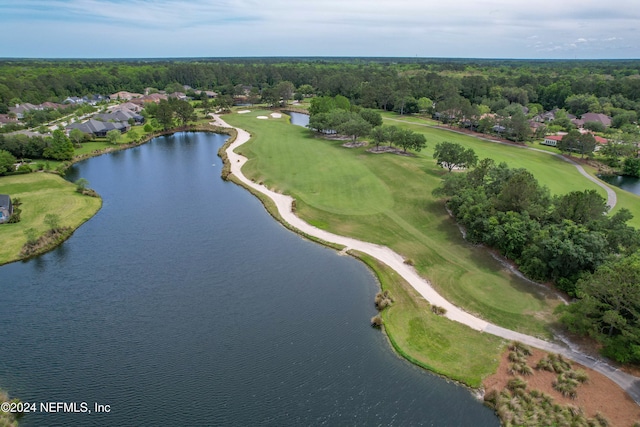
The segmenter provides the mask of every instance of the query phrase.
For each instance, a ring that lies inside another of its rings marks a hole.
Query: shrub
[[[414,266],[414,261],[411,259],[405,259],[404,262],[404,264],[412,266]]]
[[[21,218],[21,214],[22,210],[14,205],[13,212],[10,216],[7,222],[10,223],[16,223],[20,222]]]
[[[378,310],[381,311],[392,304],[393,300],[387,290],[385,290],[385,291],[377,293],[374,300],[375,305]]]
[[[532,354],[531,351],[530,347],[518,341],[512,341],[509,346],[509,350],[516,352],[518,354],[529,356]]]
[[[433,305],[432,304],[431,309],[434,314],[442,316],[446,314],[447,312],[447,310],[443,307]]]
[[[383,323],[382,319],[380,315],[377,315],[371,318],[371,325],[376,328],[381,328],[381,327]]]

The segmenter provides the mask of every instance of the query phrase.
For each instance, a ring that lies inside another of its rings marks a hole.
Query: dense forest
[[[83,60],[70,61],[18,60],[0,60],[0,113],[6,113],[9,106],[19,102],[40,103],[46,101],[60,101],[67,97],[94,94],[108,94],[123,90],[142,93],[146,87],[164,89],[174,82],[202,90],[209,89],[228,95],[240,94],[247,86],[261,92],[283,81],[291,82],[297,88],[309,85],[314,94],[347,97],[352,103],[366,107],[417,113],[419,98],[428,98],[437,104],[442,102],[488,106],[494,113],[514,103],[549,110],[562,107],[574,115],[589,111],[606,113],[615,117],[623,111],[640,113],[640,61],[630,60],[582,61],[432,60],[371,59],[343,60],[315,58],[301,59],[274,59],[181,60],[175,62],[164,60],[127,61]]]

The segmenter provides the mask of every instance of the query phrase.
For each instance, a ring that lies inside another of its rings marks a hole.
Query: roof
[[[114,129],[121,130],[127,127],[126,125],[120,122],[102,122],[94,119],[90,119],[84,123],[74,123],[67,126],[67,129],[79,129],[83,132],[92,134],[96,134],[100,133],[107,132]]]
[[[16,123],[17,121],[17,119],[9,117],[9,115],[7,114],[0,114],[0,123]]]
[[[11,203],[11,200],[9,195],[4,194],[0,194],[0,207],[4,208],[8,208]]]
[[[129,110],[125,109],[117,109],[110,113],[104,114],[97,114],[93,117],[101,119],[104,122],[114,121],[117,122],[127,122],[131,118],[138,121],[142,120],[142,116]]]
[[[599,122],[606,126],[610,126],[611,124],[612,119],[608,116],[604,114],[598,113],[586,113],[581,116],[581,118],[585,123],[588,122]]]
[[[599,136],[594,136],[595,139],[597,143],[601,144],[605,144],[609,141],[605,138],[603,138]]]
[[[562,135],[548,135],[550,136],[546,136],[545,139],[559,141],[561,141],[563,137]]]

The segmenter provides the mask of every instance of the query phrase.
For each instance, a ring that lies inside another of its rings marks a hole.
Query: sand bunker
[[[242,110],[238,111],[238,114],[243,114],[250,113],[250,110]]]
[[[266,116],[257,116],[257,119],[268,119],[268,117]]]
[[[282,114],[278,113],[271,113],[271,115],[270,113],[271,117],[276,118],[278,119],[282,117]]]

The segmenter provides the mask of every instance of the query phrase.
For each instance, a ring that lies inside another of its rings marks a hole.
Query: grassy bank
[[[20,259],[20,251],[27,241],[24,231],[32,228],[36,230],[38,236],[43,235],[49,228],[45,223],[46,214],[53,213],[59,215],[61,227],[69,227],[74,230],[94,215],[101,208],[101,199],[82,195],[76,192],[76,186],[57,175],[45,173],[34,173],[23,175],[18,175],[0,178],[0,193],[9,194],[13,199],[18,198],[22,201],[21,222],[14,224],[0,224],[0,265]]]
[[[365,262],[375,272],[383,290],[388,290],[394,302],[382,312],[384,328],[393,346],[398,353],[415,364],[475,388],[481,387],[483,379],[495,372],[499,364],[501,354],[505,343],[497,337],[479,332],[446,318],[432,313],[430,304],[412,287],[393,270],[370,256],[353,250],[353,255]]]

